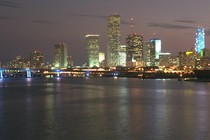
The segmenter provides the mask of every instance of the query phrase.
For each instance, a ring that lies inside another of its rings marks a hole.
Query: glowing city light
[[[196,30],[196,36],[195,51],[198,53],[200,53],[202,49],[206,48],[205,47],[205,36],[204,27],[203,29],[200,25]]]

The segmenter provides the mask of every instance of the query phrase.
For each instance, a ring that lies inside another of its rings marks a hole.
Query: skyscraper
[[[117,14],[113,15],[112,15],[108,17],[108,35],[107,33],[108,38],[107,43],[108,41],[107,48],[107,66],[118,66],[120,63],[119,57],[120,43],[121,34],[120,33],[120,16]]]
[[[73,60],[71,56],[67,56],[67,61],[68,65],[67,63],[68,67],[69,68],[73,66]]]
[[[141,35],[133,34],[129,34],[131,35],[127,35],[126,40],[126,66],[130,67],[143,66],[143,36]]]
[[[125,68],[126,64],[126,45],[121,45],[120,47],[119,54],[119,58],[120,62],[119,66],[124,66]]]
[[[105,67],[106,63],[105,65],[105,53],[103,52],[99,52],[99,61],[100,67]]]
[[[146,40],[147,41],[144,41],[143,45],[144,43],[143,48],[143,58],[144,66],[150,66],[150,59],[151,61],[150,56],[150,48],[151,44],[150,41]]]
[[[87,46],[86,44],[87,56],[87,64],[89,67],[93,67],[94,66],[99,67],[99,35],[95,34],[96,35],[88,35],[84,36],[86,37]]]
[[[204,28],[200,27],[199,26],[196,30],[196,37],[195,50],[199,55],[201,51],[201,50],[205,48],[205,35]]]
[[[54,47],[54,67],[57,68],[67,68],[67,45],[64,43],[58,43],[60,44],[56,44]]]
[[[44,57],[42,53],[38,51],[33,51],[35,52],[32,52],[29,54],[30,56],[29,55],[30,59],[30,68],[43,68],[44,64]]]
[[[183,70],[187,70],[187,71],[191,70],[196,67],[196,61],[199,57],[197,53],[196,53],[194,49],[191,49],[191,50],[184,52],[179,52],[179,69]]]
[[[157,38],[152,38],[154,39],[150,39],[150,44],[151,42],[150,47],[150,60],[151,58],[150,62],[151,62],[150,66],[158,66],[159,64],[159,56],[161,52],[161,40]]]

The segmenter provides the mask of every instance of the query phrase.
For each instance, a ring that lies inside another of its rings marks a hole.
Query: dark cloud
[[[98,15],[84,14],[78,14],[80,15],[75,15],[73,16],[81,17],[85,17],[98,18],[108,18],[108,16],[102,15]]]
[[[3,7],[16,8],[24,8],[18,3],[7,1],[0,1],[0,6]]]
[[[179,20],[174,20],[175,22],[184,23],[196,23],[196,22],[192,20],[182,19],[177,19]]]
[[[52,21],[46,20],[33,20],[33,22],[43,24],[59,24],[57,23]]]
[[[69,17],[83,17],[96,18],[101,18],[107,20],[109,16],[101,15],[96,15],[92,14],[94,15],[90,14],[79,14],[77,15],[72,15]],[[132,24],[131,21],[129,21],[121,20],[121,24],[124,25],[131,25]],[[134,23],[133,22],[133,24],[134,24]]]
[[[191,26],[181,25],[172,24],[164,23],[148,23],[148,26],[151,27],[157,27],[165,29],[193,29],[195,28]]]
[[[127,21],[121,20],[121,24],[124,25],[128,25],[135,24],[130,21]]]
[[[0,20],[13,20],[15,18],[5,16],[1,16],[0,14]]]

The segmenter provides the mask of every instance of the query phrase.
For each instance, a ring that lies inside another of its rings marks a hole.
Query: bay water
[[[163,79],[148,79],[144,80],[136,78],[120,78],[104,77],[102,78],[38,78],[0,79],[0,140],[92,140],[206,140],[210,139],[210,83],[206,82],[194,82],[184,81],[180,82],[176,79],[167,80]]]

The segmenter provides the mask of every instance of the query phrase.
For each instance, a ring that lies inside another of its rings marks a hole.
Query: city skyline
[[[43,53],[46,59],[45,61],[53,62],[53,45],[59,43],[66,43],[68,46],[68,55],[72,56],[72,58],[77,66],[86,62],[85,57],[85,40],[84,36],[87,34],[99,34],[100,51],[106,52],[107,48],[107,17],[117,12],[121,17],[121,25],[120,29],[121,35],[121,45],[125,44],[125,37],[132,32],[130,25],[131,25],[130,18],[134,18],[134,32],[143,35],[144,41],[148,40],[152,37],[154,32],[157,33],[157,37],[161,39],[162,43],[162,51],[171,53],[177,56],[179,51],[185,51],[195,47],[195,30],[199,25],[205,28],[206,39],[205,40],[206,48],[209,48],[210,41],[209,36],[210,34],[209,29],[210,21],[208,17],[210,1],[206,0],[196,1],[192,0],[191,2],[185,1],[179,2],[162,0],[150,1],[134,1],[118,0],[114,1],[106,0],[95,1],[97,0],[83,1],[79,0],[74,2],[68,1],[45,0],[30,1],[5,0],[0,2],[0,8],[1,12],[0,17],[0,24],[1,28],[0,35],[0,60],[2,63],[11,61],[15,56],[20,55],[24,57],[28,57],[30,52],[37,50]]]

